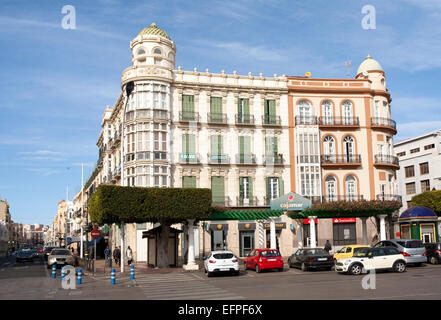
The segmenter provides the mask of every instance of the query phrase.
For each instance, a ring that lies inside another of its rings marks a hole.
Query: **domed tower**
[[[123,145],[121,153],[124,169],[121,176],[122,185],[131,186],[156,187],[171,187],[170,172],[171,146],[170,142],[171,102],[171,93],[172,73],[175,66],[175,57],[176,49],[174,43],[165,31],[157,27],[154,22],[148,27],[144,28],[130,43],[132,54],[132,66],[123,71],[121,85],[124,99],[123,124]]]
[[[364,61],[360,65],[357,71],[356,79],[368,79],[372,81],[372,89],[379,90],[386,90],[385,74],[379,62],[373,59],[369,54]]]

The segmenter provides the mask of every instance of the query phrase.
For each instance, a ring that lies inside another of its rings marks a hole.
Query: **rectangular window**
[[[194,176],[185,176],[183,177],[182,178],[182,187],[185,188],[196,188],[196,177]]]
[[[396,155],[399,157],[401,157],[406,155],[406,152],[404,151],[399,153]]]
[[[240,177],[239,180],[239,199],[240,205],[253,205],[253,195],[252,182],[252,178],[250,177]]]
[[[225,205],[225,192],[224,177],[214,176],[212,177],[211,178],[212,200],[213,204],[221,205]]]
[[[241,98],[242,99],[238,99],[238,123],[250,123],[250,116],[249,103],[249,99],[245,99]]]
[[[432,144],[424,146],[424,150],[429,150],[435,148],[435,144]]]
[[[348,245],[357,243],[356,240],[356,223],[334,223],[333,226],[333,244],[336,245]]]
[[[192,95],[183,95],[182,98],[182,119],[185,120],[195,120],[194,115],[194,96]]]
[[[220,97],[211,97],[210,100],[210,113],[211,121],[218,122],[222,122],[223,118],[222,109],[222,98]]]
[[[411,149],[410,152],[411,154],[416,153],[420,151],[420,148],[414,148],[416,149]]]
[[[422,181],[421,182],[421,192],[430,191],[430,180],[424,180]]]
[[[429,166],[428,162],[424,162],[426,163],[421,163],[419,164],[420,168],[420,173],[421,175],[428,174],[429,172]]]
[[[414,177],[415,175],[414,166],[412,165],[413,166],[409,166],[405,167],[405,176],[406,178],[410,177]]]
[[[406,183],[406,194],[414,194],[416,193],[415,182],[411,182],[413,183]]]
[[[277,137],[266,137],[265,140],[265,155],[268,156],[277,156],[278,154],[278,144]]]
[[[275,124],[276,122],[276,109],[275,100],[269,100],[265,99],[264,106],[264,119],[266,124]]]

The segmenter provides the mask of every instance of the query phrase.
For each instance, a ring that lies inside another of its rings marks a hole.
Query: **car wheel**
[[[353,275],[360,275],[362,272],[362,265],[358,263],[354,264],[349,268],[349,273]]]
[[[306,263],[302,263],[301,266],[301,270],[303,271],[307,271],[308,269],[305,264]]]
[[[211,277],[212,275],[212,273],[208,271],[207,271],[206,275],[208,276],[206,277]]]
[[[438,264],[438,259],[435,257],[431,257],[430,259],[430,263],[433,264]]]
[[[255,269],[256,273],[260,273],[261,271],[259,266],[258,265],[257,263]]]
[[[279,272],[283,272],[285,270],[283,268],[279,268],[278,270]]]
[[[401,261],[398,261],[394,263],[393,268],[394,271],[397,272],[401,273],[406,271],[406,265],[405,263]]]

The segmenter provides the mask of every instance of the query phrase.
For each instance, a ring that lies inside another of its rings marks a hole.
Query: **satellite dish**
[[[311,72],[307,72],[306,71],[305,76],[309,78],[311,76]]]

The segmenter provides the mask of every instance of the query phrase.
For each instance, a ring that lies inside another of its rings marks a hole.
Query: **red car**
[[[254,269],[258,273],[264,269],[278,269],[279,271],[283,271],[284,264],[280,252],[276,249],[254,249],[245,259],[245,270],[250,269]]]

